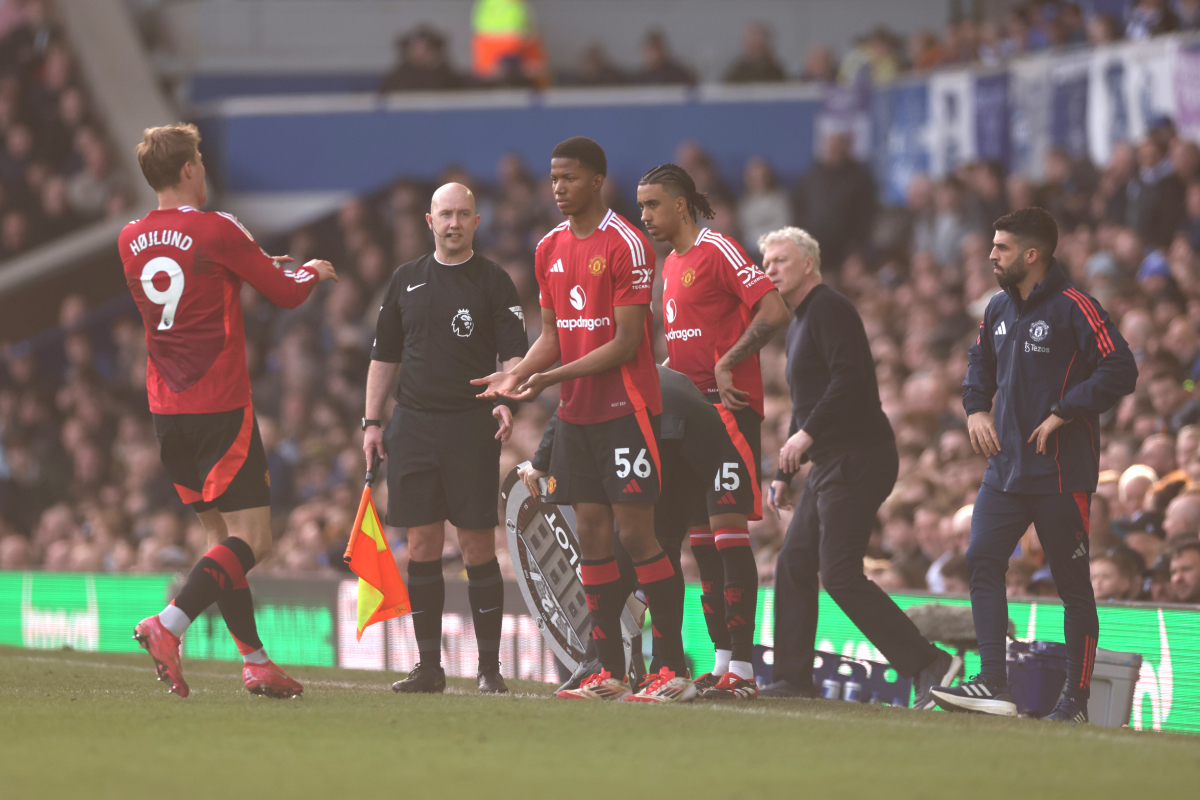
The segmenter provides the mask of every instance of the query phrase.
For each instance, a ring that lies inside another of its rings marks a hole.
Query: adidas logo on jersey
[[[564,273],[563,263],[561,259],[558,259],[548,272],[553,273]]]
[[[641,493],[642,491],[636,480],[631,480],[625,487],[623,490],[623,493]]]
[[[994,333],[995,336],[1001,336],[1005,335],[1007,331],[1005,323],[1003,321],[995,328]]]
[[[732,492],[726,492],[718,501],[717,505],[736,505],[736,500]]]
[[[1075,551],[1072,556],[1072,560],[1082,557],[1087,558],[1087,550],[1085,545],[1082,541]]]

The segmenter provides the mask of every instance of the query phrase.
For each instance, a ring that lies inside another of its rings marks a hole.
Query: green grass
[[[184,662],[192,694],[183,701],[162,690],[146,656],[34,651],[0,647],[0,795],[7,800],[30,798],[362,798],[621,797],[757,798],[761,797],[864,798],[1010,798],[1028,793],[1065,798],[1192,796],[1200,784],[1200,738],[905,710],[825,701],[770,701],[661,707],[555,701],[544,684],[510,683],[516,696],[480,697],[468,681],[455,681],[445,696],[397,696],[388,690],[392,673],[297,667],[288,671],[307,685],[303,699],[276,701],[247,694],[234,664],[198,661]]]

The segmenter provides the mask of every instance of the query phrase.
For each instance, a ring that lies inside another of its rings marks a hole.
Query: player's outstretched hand
[[[366,428],[363,435],[363,448],[366,460],[367,470],[371,469],[373,456],[377,455],[382,460],[386,459],[387,455],[385,446],[383,440],[383,432],[380,426],[373,425]]]
[[[328,279],[332,279],[338,282],[338,277],[332,264],[328,261],[313,259],[306,263],[304,266],[315,269],[318,275],[318,283]]]
[[[1067,422],[1067,421],[1054,414],[1050,414],[1034,431],[1026,442],[1033,442],[1036,438],[1036,452],[1040,454],[1047,454],[1046,444],[1050,435]]]
[[[968,416],[967,423],[970,440],[974,451],[990,457],[1001,452],[1000,445],[992,413],[980,411]]]
[[[492,414],[500,423],[499,428],[494,438],[506,444],[512,435],[513,423],[511,410],[506,405],[499,405],[494,408]]]
[[[538,497],[542,494],[539,483],[541,479],[546,477],[547,473],[536,469],[529,463],[518,470],[518,475],[533,497]]]
[[[512,392],[517,388],[519,381],[518,376],[505,372],[496,372],[484,378],[470,380],[472,385],[488,387],[475,397],[479,399],[492,399],[502,397],[510,397]]]
[[[787,482],[779,480],[773,480],[770,486],[771,490],[768,495],[767,504],[768,508],[778,517],[780,514],[780,510],[790,510],[792,507],[791,490],[790,486]]]
[[[555,382],[545,373],[536,373],[528,378],[513,391],[506,396],[521,402],[530,402],[536,399],[545,389],[550,387]]]
[[[780,468],[787,474],[793,474],[800,471],[803,461],[803,456],[811,446],[813,442],[812,438],[805,430],[799,430],[786,441],[780,452],[779,461]]]
[[[270,258],[274,261],[277,267],[283,264],[292,263],[294,262],[294,258],[288,255],[281,256],[275,256]]]
[[[714,376],[719,392],[722,405],[730,411],[740,410],[748,406],[749,392],[735,388],[731,369],[727,368],[718,361],[714,368]]]

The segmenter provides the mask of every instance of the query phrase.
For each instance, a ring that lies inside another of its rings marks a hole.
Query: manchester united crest
[[[556,491],[557,483],[555,477],[551,476],[547,482],[547,494],[552,494]]]
[[[689,267],[681,274],[681,281],[684,287],[690,287],[694,282],[696,277],[696,273],[694,269]]]
[[[596,255],[589,261],[588,268],[593,275],[598,276],[603,273],[606,267],[606,259],[601,255]]]

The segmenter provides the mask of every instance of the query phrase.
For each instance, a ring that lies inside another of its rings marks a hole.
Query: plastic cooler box
[[[1020,714],[1041,718],[1052,711],[1064,687],[1067,673],[1066,645],[1061,643],[1037,641],[1029,642],[1009,641],[1007,659],[1010,690]],[[1119,727],[1128,723],[1142,659],[1140,654],[1097,649],[1088,705],[1090,723],[1112,727]]]

